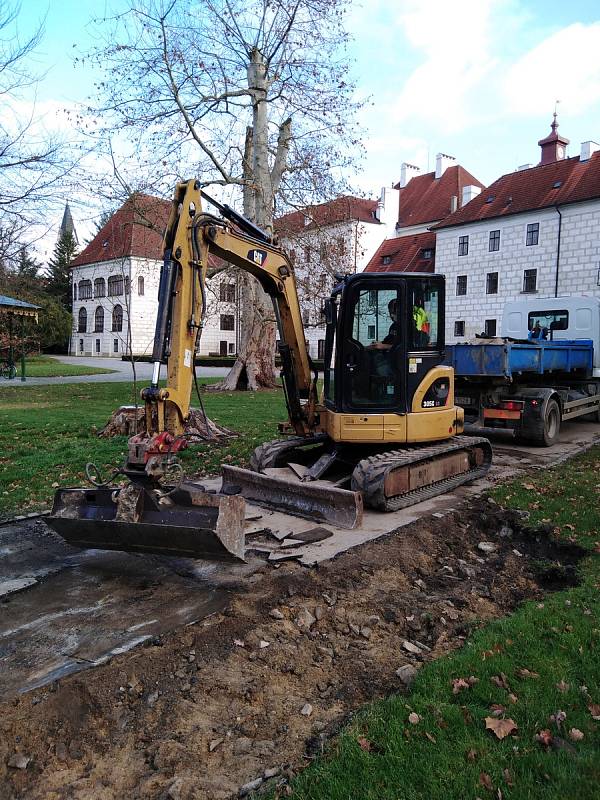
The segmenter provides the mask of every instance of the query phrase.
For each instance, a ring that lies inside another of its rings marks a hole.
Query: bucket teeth
[[[136,484],[131,484],[123,489],[103,487],[92,489],[61,489],[56,492],[52,512],[45,520],[68,543],[81,548],[103,549],[225,561],[243,561],[245,548],[244,535],[245,502],[242,497],[206,493],[199,485],[185,484],[169,495],[159,497],[154,492]]]

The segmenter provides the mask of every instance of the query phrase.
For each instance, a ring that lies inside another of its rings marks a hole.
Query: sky
[[[486,185],[521,165],[540,161],[537,141],[549,134],[553,111],[557,107],[560,133],[571,140],[567,155],[578,155],[581,141],[600,139],[600,4],[595,0],[367,0],[351,3],[348,21],[353,40],[349,49],[359,96],[367,101],[359,119],[365,130],[365,156],[360,174],[353,176],[357,186],[370,196],[377,196],[381,187],[398,181],[402,162],[413,163],[425,171],[434,169],[436,152],[448,153]],[[68,130],[71,123],[62,109],[73,109],[93,95],[96,76],[90,63],[73,62],[95,44],[94,28],[89,20],[122,6],[121,0],[47,0],[47,4],[24,0],[18,21],[23,34],[42,21],[46,30],[32,66],[46,73],[37,88],[36,111],[52,126]],[[89,229],[91,211],[73,204],[75,223]]]

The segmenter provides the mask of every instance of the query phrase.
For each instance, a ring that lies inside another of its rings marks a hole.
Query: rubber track
[[[275,467],[286,466],[295,449],[309,446],[327,441],[327,434],[318,434],[312,437],[291,436],[284,439],[280,439],[267,442],[257,447],[253,452],[250,459],[250,470],[263,473],[265,469]]]
[[[458,436],[448,441],[428,446],[417,446],[390,451],[369,457],[359,462],[352,475],[351,488],[362,492],[365,506],[388,512],[402,509],[442,494],[458,486],[476,479],[486,474],[491,464],[492,452],[489,441],[481,437]],[[385,476],[395,468],[425,462],[446,454],[472,448],[482,446],[485,457],[484,463],[466,472],[434,483],[407,493],[387,498],[384,494]]]

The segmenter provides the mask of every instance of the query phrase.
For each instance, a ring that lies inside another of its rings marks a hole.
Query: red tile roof
[[[581,162],[579,156],[507,174],[502,176],[464,207],[434,227],[437,229],[561,205],[600,198],[600,151],[593,154],[589,160]]]
[[[160,260],[162,256],[162,242],[163,234],[168,218],[172,202],[136,192],[117,210],[90,243],[72,262],[72,266],[80,266],[88,264],[108,261],[129,256],[135,256]]]
[[[435,233],[428,232],[384,240],[371,259],[364,272],[434,272],[435,258]],[[432,250],[432,258],[423,258],[423,250]]]
[[[374,215],[377,208],[377,201],[349,196],[343,196],[329,202],[309,207],[304,210],[291,212],[280,217],[275,220],[275,229],[281,235],[296,234],[306,230],[312,230],[342,222],[351,221],[360,221],[380,224]],[[306,217],[310,219],[309,223],[305,224]]]
[[[434,222],[444,219],[450,213],[452,196],[456,196],[460,207],[463,187],[473,185],[484,189],[484,185],[459,164],[447,168],[439,179],[435,179],[435,172],[414,176],[400,192],[398,222],[401,227]],[[397,184],[395,188],[401,188]]]

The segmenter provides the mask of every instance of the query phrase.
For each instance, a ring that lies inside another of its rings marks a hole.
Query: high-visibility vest
[[[426,312],[423,308],[419,306],[415,306],[413,309],[413,317],[415,325],[418,331],[421,331],[425,333],[429,333],[429,322],[428,317]]]

